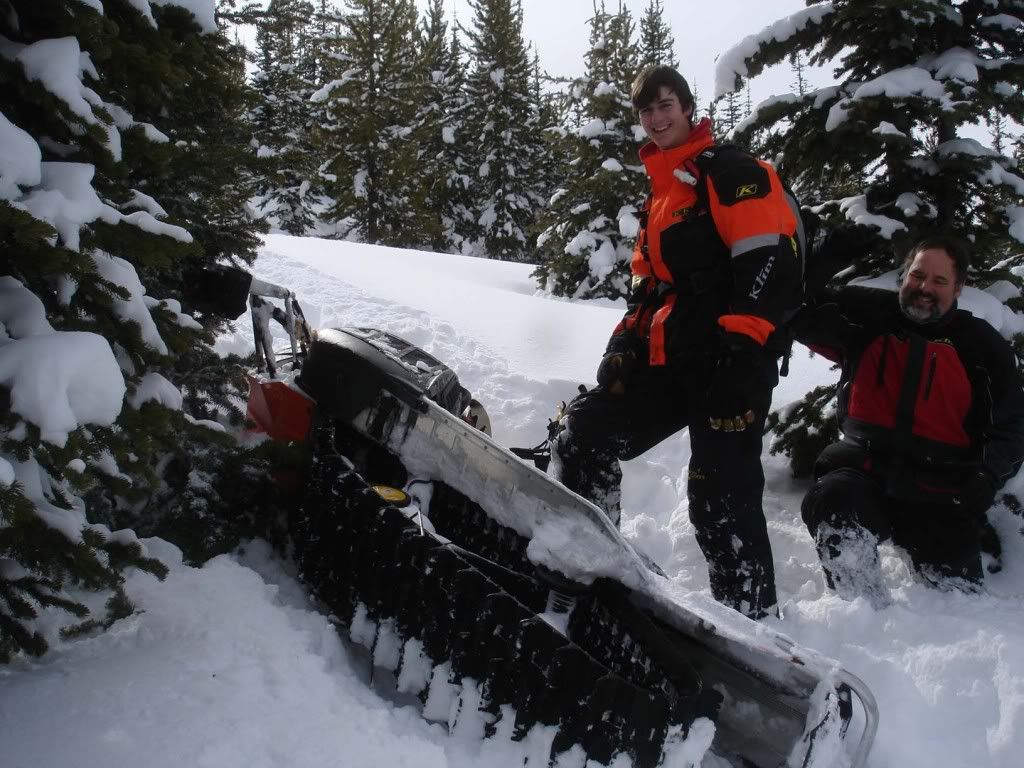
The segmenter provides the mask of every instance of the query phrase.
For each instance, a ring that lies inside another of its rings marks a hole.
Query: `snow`
[[[204,34],[215,34],[218,30],[215,17],[216,5],[216,0],[148,0],[153,5],[162,5],[178,6],[190,12]]]
[[[446,725],[453,701],[442,670],[435,670],[426,708],[439,722],[427,722],[404,701],[384,699],[370,681],[367,651],[339,640],[331,622],[307,597],[290,570],[259,541],[197,569],[182,565],[180,553],[159,540],[145,540],[146,549],[172,567],[166,583],[133,571],[124,586],[141,611],[99,635],[76,641],[54,640],[54,651],[39,661],[22,659],[0,672],[0,733],[5,765],[181,768],[185,765],[319,767],[323,765],[515,768],[545,764],[551,732],[542,730],[515,744],[504,734],[479,742],[480,723],[471,719],[450,735]],[[784,617],[764,622],[804,646],[819,649],[865,680],[879,701],[882,720],[869,768],[952,766],[1015,768],[1024,749],[1024,547],[1019,518],[1000,506],[989,513],[1005,547],[1004,570],[987,578],[981,595],[940,592],[921,585],[895,548],[882,547],[884,575],[894,601],[878,611],[862,600],[846,603],[826,590],[811,540],[800,519],[799,505],[808,483],[791,479],[786,461],[765,452],[765,505]],[[324,327],[369,324],[396,333],[450,364],[491,415],[497,441],[507,445],[536,445],[558,401],[572,398],[579,383],[590,384],[609,332],[621,317],[622,303],[561,300],[536,292],[531,265],[276,235],[268,237],[255,268],[257,278],[291,287],[304,306],[320,307]],[[686,491],[689,439],[684,431],[624,466],[623,533],[667,572],[673,593],[697,606],[709,602],[707,572],[688,518]],[[787,406],[816,384],[836,380],[827,362],[797,346],[790,372],[774,393],[773,408]],[[959,303],[1009,334],[1022,322],[991,293],[967,287]],[[403,666],[403,690],[416,691],[431,683],[426,663]],[[15,473],[32,481],[31,471],[2,456],[0,483]],[[377,649],[381,661],[395,658],[396,642]],[[42,335],[0,345],[0,361],[6,350]],[[252,338],[240,321],[235,335]],[[54,738],[53,722],[60,723],[62,738]],[[892,273],[878,283],[893,288]]]
[[[0,384],[11,391],[11,410],[39,428],[44,441],[60,446],[65,446],[69,432],[84,424],[111,425],[120,412],[125,386],[120,369],[107,340],[97,334],[86,332],[56,332],[29,336],[0,345]]]
[[[834,8],[831,2],[823,2],[778,20],[758,33],[746,37],[733,47],[720,54],[716,62],[713,100],[736,90],[735,80],[737,76],[745,78],[750,74],[745,61],[758,52],[761,46],[773,41],[783,42],[810,25],[820,25],[825,17],[834,12]]]
[[[877,214],[873,214],[868,211],[866,196],[861,194],[840,200],[840,209],[845,213],[847,220],[853,223],[873,227],[879,230],[879,234],[886,239],[891,239],[896,231],[905,230],[907,226],[898,220]],[[903,202],[908,202],[905,198]]]
[[[884,96],[891,99],[907,98],[913,96],[919,96],[947,103],[948,97],[943,86],[933,78],[927,70],[914,66],[906,66],[885,73],[856,87],[853,96],[854,100],[878,96]]]
[[[111,301],[114,314],[121,320],[135,323],[139,326],[143,341],[147,346],[161,354],[167,354],[168,350],[149,311],[145,298],[145,290],[133,266],[124,259],[95,250],[91,254],[98,273],[102,278],[124,289],[129,295],[127,299],[112,295]]]
[[[1024,244],[1024,207],[1018,206],[1007,206],[1006,213],[1010,223],[1009,230],[1009,234],[1020,243]]]
[[[8,488],[14,483],[15,479],[14,469],[11,463],[0,456],[0,488]]]
[[[41,181],[25,198],[16,202],[36,218],[50,223],[55,227],[62,242],[68,248],[78,251],[80,241],[80,227],[98,219],[110,224],[117,224],[121,219],[121,214],[110,206],[102,202],[91,184],[96,168],[90,164],[63,162],[42,162],[41,167]]]
[[[0,329],[4,330],[4,335],[15,338],[22,338],[55,332],[46,317],[45,308],[38,296],[27,288],[16,278],[9,276],[0,276]],[[4,343],[3,337],[0,337],[0,344]]]
[[[172,383],[159,373],[151,372],[146,373],[126,400],[133,408],[138,409],[146,402],[154,401],[159,404],[175,410],[180,410],[183,402],[183,397],[181,393]]]
[[[984,17],[979,19],[980,25],[987,26],[999,27],[1008,31],[1014,31],[1024,26],[1024,19],[1007,14],[998,14]]]
[[[597,118],[594,118],[582,126],[578,130],[578,135],[585,139],[594,139],[604,133],[607,129],[605,121]]]
[[[928,67],[934,71],[936,80],[957,80],[971,83],[978,82],[979,76],[977,65],[978,60],[975,54],[963,48],[956,47],[948,50],[937,56]]]
[[[0,200],[12,200],[20,196],[19,185],[29,187],[38,184],[41,178],[41,151],[38,145],[29,134],[9,121],[4,114],[0,111]]]
[[[95,71],[87,55],[81,52],[77,38],[67,37],[39,41],[23,47],[14,57],[14,61],[20,62],[28,79],[40,82],[43,87],[63,101],[72,112],[90,124],[99,124],[99,120],[92,111],[92,105],[98,105],[102,103],[98,95],[82,83],[82,72],[90,72],[95,78]]]
[[[872,130],[873,133],[885,136],[898,136],[903,138],[907,138],[907,134],[900,130],[893,124],[887,121],[881,121],[877,127]]]

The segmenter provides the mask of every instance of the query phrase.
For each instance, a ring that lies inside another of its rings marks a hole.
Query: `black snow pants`
[[[562,429],[552,443],[552,474],[566,486],[598,505],[618,525],[621,473],[618,461],[635,458],[681,429],[689,427],[691,450],[687,485],[689,513],[699,545],[708,563],[711,591],[717,600],[755,619],[767,615],[777,602],[772,554],[762,504],[764,477],[761,462],[762,436],[773,389],[778,382],[777,358],[765,352],[757,381],[748,382],[757,419],[742,432],[711,431],[707,410],[707,388],[714,363],[713,359],[703,359],[677,369],[643,366],[631,375],[622,394],[613,394],[601,386],[582,394],[570,403],[562,420]]]
[[[801,516],[815,540],[829,586],[849,600],[861,594],[878,605],[887,603],[887,593],[882,586],[877,544],[890,540],[908,553],[916,571],[932,584],[961,586],[969,589],[982,580],[981,545],[982,519],[935,499],[901,499],[887,495],[880,479],[860,469],[841,467],[821,475],[803,500]]]

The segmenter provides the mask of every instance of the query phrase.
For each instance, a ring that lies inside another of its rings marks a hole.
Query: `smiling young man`
[[[569,404],[552,445],[552,473],[567,486],[597,503],[618,524],[621,472],[618,461],[633,458],[688,426],[691,452],[687,488],[689,515],[708,564],[711,590],[716,599],[755,619],[770,614],[776,603],[773,561],[761,500],[764,484],[761,457],[763,427],[778,378],[777,361],[783,347],[774,330],[798,303],[804,240],[798,210],[771,166],[733,146],[715,146],[709,119],[693,122],[694,98],[686,81],[676,70],[661,65],[643,70],[632,87],[632,101],[649,142],[639,151],[652,187],[640,215],[642,225],[632,259],[632,287],[626,314],[613,332],[596,373],[598,385]]]
[[[889,539],[907,551],[916,570],[930,583],[974,586],[982,579],[981,536],[987,529],[986,514],[998,488],[1016,473],[1024,458],[1024,397],[1011,345],[986,322],[956,307],[969,270],[967,254],[951,239],[933,238],[920,242],[908,253],[898,294],[883,290],[852,287],[829,293],[801,311],[792,323],[796,338],[841,364],[838,408],[842,438],[822,452],[815,467],[816,482],[803,501],[803,517],[815,541],[829,585],[848,600],[862,594],[878,606],[888,602],[878,559],[877,544]]]

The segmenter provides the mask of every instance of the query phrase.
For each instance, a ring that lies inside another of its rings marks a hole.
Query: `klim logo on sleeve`
[[[739,200],[748,197],[750,197],[756,194],[758,190],[758,184],[746,184],[748,185],[743,185],[737,188],[735,195],[735,199]]]

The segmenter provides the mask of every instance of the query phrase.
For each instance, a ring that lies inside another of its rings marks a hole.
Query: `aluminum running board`
[[[863,728],[853,751],[852,768],[864,766],[877,729],[878,712],[875,700],[863,682],[832,660],[794,643],[791,639],[713,602],[697,606],[685,604],[673,596],[670,582],[652,571],[599,509],[423,396],[415,397],[407,382],[397,382],[393,390],[385,386],[373,404],[354,414],[351,426],[397,453],[413,477],[443,481],[480,505],[497,522],[530,539],[528,558],[585,584],[599,577],[611,577],[630,589],[634,600],[690,647],[692,660],[707,684],[725,694],[713,751],[726,757],[737,757],[764,768],[831,764],[825,754],[844,742],[851,712],[841,713],[843,698],[858,702],[863,713]]]

